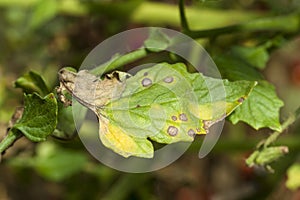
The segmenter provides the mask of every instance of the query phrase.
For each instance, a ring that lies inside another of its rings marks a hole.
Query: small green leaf
[[[245,62],[246,62],[252,66],[257,68],[260,69],[264,69],[266,66],[266,64],[269,59],[269,54],[265,45],[260,45],[262,46],[254,47],[250,47],[236,46],[232,48],[232,50],[233,54]]]
[[[38,73],[31,71],[25,74],[21,77],[16,80],[15,83],[14,82],[16,88],[20,88],[23,89],[24,92],[28,94],[28,93],[32,93],[36,92],[43,96],[44,96],[50,93],[50,92],[45,82],[41,76]]]
[[[287,188],[291,189],[292,190],[296,190],[300,188],[300,163],[296,163],[292,165],[287,171],[287,176],[288,176],[286,184]]]
[[[281,131],[281,125],[279,121],[279,110],[284,104],[278,97],[273,86],[269,83],[265,81],[260,81],[258,85],[254,89],[250,97],[238,108],[235,111],[229,118],[232,123],[235,124],[240,121],[243,121],[247,123],[257,130],[264,127],[268,127],[276,131]]]
[[[37,93],[25,95],[24,111],[21,119],[14,124],[12,131],[21,131],[26,137],[32,141],[37,142],[44,141],[54,130],[56,126],[57,120],[57,102],[55,97],[53,93],[51,93],[43,98],[38,95]]]
[[[156,29],[152,29],[152,31],[150,33],[149,37],[144,43],[145,46],[147,50],[154,52],[158,52],[167,49],[170,44],[170,40],[167,35],[166,35],[160,31]]]

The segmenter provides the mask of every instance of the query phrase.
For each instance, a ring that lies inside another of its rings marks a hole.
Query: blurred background
[[[157,199],[196,200],[214,199],[218,200],[251,199],[300,199],[300,192],[286,188],[287,170],[299,158],[300,140],[300,127],[298,121],[277,142],[281,145],[287,145],[290,149],[289,154],[274,164],[275,174],[270,174],[259,168],[248,168],[245,164],[245,159],[253,150],[259,141],[271,133],[270,129],[255,130],[242,122],[236,125],[226,122],[224,130],[217,144],[209,156],[199,160],[198,153],[203,137],[199,136],[186,153],[176,162],[165,168],[154,172],[142,174],[129,174],[110,169],[92,158],[77,137],[70,141],[61,141],[51,137],[44,143],[33,143],[23,138],[19,140],[5,154],[0,165],[0,200],[37,199],[110,199],[115,200],[126,199],[153,200]],[[27,0],[0,0],[0,138],[2,139],[5,134],[8,123],[16,107],[22,105],[23,94],[21,90],[14,88],[13,83],[18,77],[30,70],[34,70],[42,75],[50,89],[58,85],[57,73],[60,68],[67,66],[78,68],[87,54],[103,40],[122,31],[138,27],[157,26],[181,30],[178,6],[178,2],[173,0],[152,1],[148,0]],[[213,39],[204,38],[197,40],[213,55],[224,55],[235,45],[253,45],[263,44],[275,38],[277,43],[265,51],[263,76],[276,86],[277,94],[286,104],[281,110],[282,120],[299,105],[300,89],[300,41],[298,29],[285,32],[267,33],[263,32],[247,33],[238,32],[224,35]],[[208,29],[246,22],[263,17],[283,16],[299,12],[300,0],[231,0],[197,1],[186,1],[187,18],[192,29]]]

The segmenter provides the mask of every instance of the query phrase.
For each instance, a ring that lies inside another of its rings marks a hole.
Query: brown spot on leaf
[[[238,102],[241,103],[246,99],[243,97],[242,97],[238,99]]]
[[[173,126],[169,126],[167,131],[170,136],[176,136],[178,133],[178,128],[177,128]]]
[[[188,121],[188,119],[186,115],[186,114],[183,113],[179,115],[179,119],[182,121]]]
[[[177,118],[176,116],[172,116],[171,118],[174,122],[175,120],[176,122]]]
[[[188,131],[188,135],[192,137],[194,137],[196,134],[194,130],[193,129],[189,129]]]
[[[147,76],[148,74],[148,72],[146,72],[145,71],[144,76]]]
[[[168,76],[170,77],[166,77],[164,80],[165,83],[172,83],[174,79],[175,78]]]
[[[142,81],[142,85],[145,87],[147,87],[151,85],[152,84],[152,80],[148,78],[144,78]]]

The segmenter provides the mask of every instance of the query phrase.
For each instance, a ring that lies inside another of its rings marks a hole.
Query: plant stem
[[[22,134],[18,132],[16,133],[10,130],[8,133],[3,139],[0,143],[0,155],[8,148],[19,138],[20,138]]]
[[[185,12],[184,4],[184,0],[180,0],[179,3],[179,8],[180,16],[181,26],[184,33],[187,32],[189,32],[190,31],[186,17]]]
[[[205,30],[189,30],[188,24],[185,13],[184,4],[184,0],[180,0],[179,5],[181,25],[184,33],[188,35],[193,38],[200,38],[215,37],[219,35],[232,33],[234,32],[249,31],[247,32],[262,31],[270,31],[291,32],[295,32],[299,30],[300,26],[300,18],[299,13],[295,13],[285,16],[272,17],[259,19],[252,21],[240,24],[217,28]]]
[[[268,147],[270,145],[275,142],[278,138],[284,131],[285,130],[296,121],[296,120],[300,115],[300,106],[295,112],[291,114],[288,118],[282,125],[282,130],[279,132],[274,132],[265,140],[264,144],[264,148]]]
[[[293,14],[288,16],[283,16],[268,18],[264,18],[256,20],[241,24],[218,28],[205,30],[193,31],[187,31],[186,34],[193,38],[198,38],[213,37],[224,34],[229,34],[229,33],[245,31],[249,32],[262,31],[274,31],[287,32],[289,33],[298,31],[300,22],[298,14]]]
[[[131,63],[140,59],[147,56],[150,53],[144,48],[140,48],[142,49],[138,49],[124,55],[118,56],[120,57],[116,58],[109,63],[109,64],[106,63],[97,67],[91,71],[92,73],[97,75],[101,75],[110,71],[112,71],[121,67],[127,64]]]

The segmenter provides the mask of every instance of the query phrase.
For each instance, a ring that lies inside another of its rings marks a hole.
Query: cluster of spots
[[[182,113],[180,114],[179,115],[179,120],[184,121],[188,121],[188,119],[186,115],[187,114]],[[178,119],[176,116],[171,116],[171,118],[174,122],[175,121]]]
[[[148,86],[152,85],[152,80],[149,78],[143,78],[141,83],[143,83],[141,84],[145,87],[149,87]],[[167,77],[162,80],[166,83],[172,83],[174,80],[174,78],[170,76]],[[148,76],[148,72],[146,72],[145,71],[144,76]]]
[[[184,121],[184,122],[188,121],[187,115],[184,113],[180,113],[178,117],[174,115],[172,116],[171,117],[172,121],[177,121],[179,119],[180,121]],[[177,128],[173,126],[169,126],[167,130],[167,133],[171,136],[176,136],[178,133],[178,128]],[[190,137],[194,137],[196,134],[195,130],[192,129],[189,129],[187,133]],[[198,127],[196,130],[198,132],[200,132],[200,130]]]

